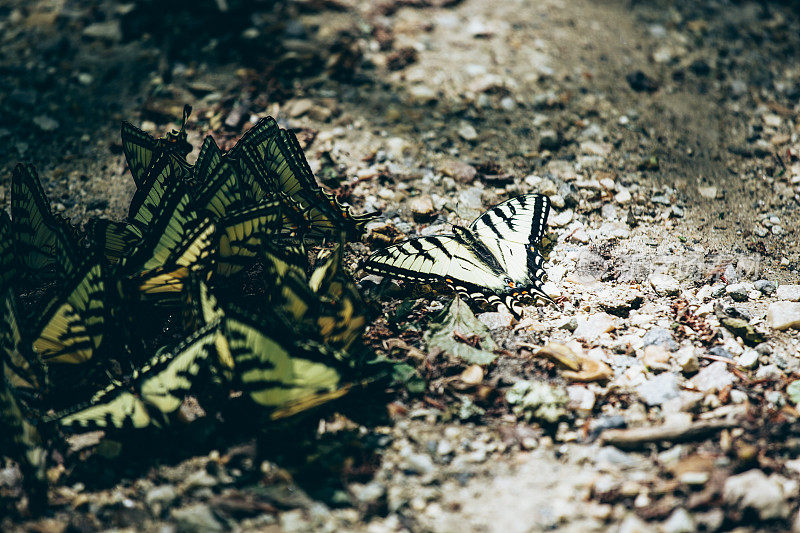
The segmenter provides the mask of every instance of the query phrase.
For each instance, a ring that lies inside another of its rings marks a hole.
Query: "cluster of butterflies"
[[[224,152],[207,136],[194,166],[185,161],[192,148],[186,137],[187,107],[181,129],[156,139],[126,122],[122,129],[123,151],[137,187],[125,221],[91,220],[82,233],[53,213],[34,169],[21,163],[13,170],[10,217],[0,209],[0,338],[2,374],[0,381],[0,452],[20,463],[32,504],[46,500],[46,439],[66,428],[119,430],[168,425],[187,395],[228,398],[230,391],[239,391],[273,419],[289,416],[345,394],[352,387],[372,379],[360,338],[367,323],[366,305],[343,265],[344,239],[358,237],[376,213],[357,216],[318,186],[294,134],[279,127],[273,118],[265,118],[247,132],[231,150]],[[337,243],[322,249],[310,266],[305,244],[313,240]]]
[[[290,416],[342,396],[352,388],[376,380],[382,371],[359,342],[367,323],[367,306],[343,264],[344,241],[360,237],[376,213],[357,216],[318,185],[294,134],[267,117],[254,126],[229,151],[223,152],[209,135],[204,141],[194,166],[185,159],[192,150],[184,130],[191,110],[186,106],[181,129],[156,139],[128,123],[122,126],[122,147],[136,187],[125,222],[94,218],[81,233],[53,213],[34,169],[20,163],[12,173],[11,218],[0,209],[0,453],[14,458],[21,465],[32,503],[46,502],[46,448],[43,436],[56,434],[53,428],[124,430],[167,425],[190,393],[201,400],[226,399],[236,390],[273,419]],[[489,209],[468,227],[454,226],[452,234],[414,238],[375,252],[362,265],[368,273],[447,285],[467,298],[507,306],[515,316],[521,315],[521,301],[537,296],[550,300],[542,289],[544,261],[539,251],[550,207],[547,197],[532,193],[514,198]],[[310,266],[305,242],[337,243],[323,248]]]

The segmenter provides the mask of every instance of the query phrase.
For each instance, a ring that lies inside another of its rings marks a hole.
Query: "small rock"
[[[777,287],[776,296],[777,299],[780,300],[796,302],[800,301],[800,285],[781,285]]]
[[[692,517],[686,509],[680,507],[674,510],[669,518],[662,524],[661,529],[662,533],[694,533],[697,529]]]
[[[673,277],[665,274],[655,273],[649,276],[648,280],[658,295],[665,296],[670,296],[679,294],[680,288],[678,281]]]
[[[732,384],[735,377],[732,373],[728,371],[726,362],[717,361],[700,370],[697,375],[693,377],[691,381],[696,388],[704,392],[717,392]]]
[[[583,317],[578,317],[578,325],[574,333],[577,338],[590,342],[594,340],[602,334],[611,331],[615,328],[615,322],[613,316],[603,312]]]
[[[749,508],[757,512],[762,520],[788,517],[790,510],[786,503],[786,496],[783,491],[783,486],[776,480],[768,477],[760,470],[755,469],[730,477],[725,481],[723,489],[723,497],[726,504],[740,510]]]
[[[114,19],[109,21],[93,23],[87,26],[83,31],[83,35],[90,38],[100,39],[111,42],[117,42],[122,40],[122,34],[121,25],[119,20]]]
[[[738,356],[737,360],[737,364],[741,367],[749,369],[755,368],[758,364],[759,359],[760,355],[757,351],[751,348],[746,348],[741,355]]]
[[[617,531],[619,533],[650,533],[653,531],[653,527],[642,520],[632,513],[630,513],[625,518],[620,525]]]
[[[685,375],[690,375],[696,373],[699,369],[699,360],[692,346],[686,346],[678,351],[675,356],[676,361]]]
[[[782,330],[793,328],[800,329],[800,302],[794,302],[778,301],[770,304],[767,311],[767,322],[773,329]]]
[[[571,222],[574,215],[573,211],[568,209],[559,213],[555,217],[551,217],[549,222],[551,226],[557,227],[561,227],[565,226]]]
[[[726,292],[734,301],[741,302],[747,301],[749,298],[748,294],[750,291],[750,284],[746,283],[738,283],[734,284],[726,285]]]
[[[33,118],[33,122],[37,127],[43,131],[48,132],[56,130],[59,126],[59,122],[52,118],[48,116],[44,115],[40,115]]]
[[[632,309],[638,309],[644,301],[643,295],[638,290],[631,290],[625,287],[604,289],[598,296],[600,303],[600,307],[609,313],[620,317],[627,318]]]
[[[718,193],[717,187],[713,186],[708,186],[706,187],[698,187],[698,193],[703,197],[709,199],[715,199],[717,196],[717,191]]]
[[[213,531],[224,531],[223,525],[217,519],[208,505],[202,504],[195,504],[172,510],[171,514],[179,530],[183,532],[199,533]]]
[[[477,169],[471,165],[455,160],[448,160],[441,165],[440,170],[444,175],[449,176],[461,183],[471,183],[477,175]]]
[[[379,501],[386,493],[386,487],[382,484],[376,481],[365,484],[354,483],[348,487],[358,502],[363,505],[372,505]]]
[[[518,381],[506,392],[506,401],[513,406],[514,413],[528,420],[532,418],[553,424],[568,414],[565,407],[569,400],[568,395],[563,389],[545,382],[531,381]]]
[[[784,377],[784,373],[779,367],[774,364],[768,364],[760,367],[756,373],[756,379],[763,379],[777,381]]]
[[[404,139],[400,137],[392,137],[386,140],[386,151],[390,158],[396,161],[402,159],[410,149],[409,143]]]
[[[777,286],[775,282],[767,280],[758,280],[754,282],[755,288],[765,295],[771,295],[775,293],[777,289]]]
[[[654,92],[659,88],[658,82],[654,80],[641,71],[637,70],[627,75],[626,80],[632,89],[637,92]]]
[[[168,505],[177,498],[178,494],[174,487],[171,485],[163,485],[152,488],[145,494],[145,501],[148,506],[152,506],[155,504]]]
[[[414,103],[421,104],[427,104],[433,102],[437,99],[437,94],[435,90],[425,85],[417,84],[412,86],[408,89],[408,93]]]
[[[433,472],[435,468],[433,461],[429,455],[413,453],[408,455],[402,465],[403,469],[412,473],[415,474],[424,476]]]
[[[636,387],[636,391],[640,398],[649,406],[661,405],[672,399],[679,397],[679,382],[678,377],[671,373],[662,373],[655,377],[648,380]]]
[[[551,129],[547,129],[539,132],[539,150],[546,150],[555,151],[559,149],[562,144],[562,140],[556,131]]]
[[[477,131],[470,123],[462,122],[458,130],[458,133],[461,138],[467,141],[473,141],[478,139],[478,135]]]
[[[653,372],[669,370],[670,368],[669,362],[671,357],[670,352],[662,345],[650,345],[644,348],[642,360],[646,367]]]
[[[310,111],[314,104],[312,100],[307,98],[302,98],[300,99],[294,100],[287,103],[285,110],[288,115],[293,118],[301,117]]]
[[[418,222],[424,222],[432,220],[438,216],[432,200],[430,196],[425,195],[413,198],[409,200],[409,207],[412,213],[414,220]]]
[[[645,333],[645,334],[642,338],[643,346],[654,345],[664,345],[669,349],[673,351],[678,348],[678,344],[674,339],[671,331],[663,328],[652,328]]]
[[[623,205],[627,204],[631,202],[632,198],[631,194],[627,188],[620,188],[620,189],[615,196],[615,201],[620,204]]]

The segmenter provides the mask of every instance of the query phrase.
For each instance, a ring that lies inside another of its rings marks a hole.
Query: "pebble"
[[[786,496],[783,491],[783,485],[773,477],[767,477],[761,470],[753,469],[738,475],[732,476],[725,481],[723,489],[723,497],[726,504],[737,509],[753,509],[762,520],[788,517],[790,511],[786,503]]]
[[[678,281],[673,277],[665,274],[655,273],[648,277],[649,282],[659,296],[671,296],[679,294],[680,288]]]
[[[652,328],[646,332],[642,339],[643,346],[654,345],[665,345],[669,349],[674,351],[678,348],[678,344],[674,339],[671,331],[664,328]]]
[[[386,142],[386,151],[392,160],[399,160],[403,158],[410,149],[409,143],[404,139],[400,137],[391,137]]]
[[[382,483],[375,481],[365,484],[354,483],[348,487],[358,502],[364,505],[370,505],[379,501],[386,493],[386,488]]]
[[[765,295],[771,295],[775,293],[777,289],[777,286],[775,282],[767,280],[758,280],[754,282],[755,288]]]
[[[747,283],[738,283],[734,284],[726,285],[726,292],[734,301],[741,302],[747,301],[749,299],[748,295],[752,286],[751,284]]]
[[[551,226],[560,227],[566,226],[568,224],[572,221],[574,215],[573,211],[568,209],[559,213],[554,217],[550,218],[549,222]]]
[[[44,115],[40,115],[33,118],[33,122],[37,127],[43,131],[48,132],[56,130],[59,126],[59,122],[52,118],[48,116]]]
[[[710,365],[700,370],[697,375],[693,377],[691,381],[696,388],[704,392],[717,392],[732,384],[735,377],[732,373],[728,371],[726,362],[716,361]]]
[[[737,365],[743,368],[751,369],[755,368],[758,364],[759,359],[760,355],[757,351],[751,348],[748,348],[743,351],[743,353],[737,357]]]
[[[402,465],[403,469],[414,474],[416,474],[424,476],[430,474],[434,471],[435,467],[433,460],[429,455],[425,454],[409,453]]]
[[[680,507],[675,509],[669,517],[661,526],[661,533],[692,533],[698,530],[690,513],[685,508]]]
[[[619,533],[650,533],[653,531],[653,527],[643,521],[634,514],[630,513],[625,518],[620,525],[617,531]]]
[[[478,139],[478,132],[470,123],[462,122],[458,130],[458,133],[461,138],[467,141],[473,141]]]
[[[217,519],[208,505],[202,504],[194,504],[173,510],[171,514],[176,523],[179,531],[190,533],[199,533],[213,531],[224,531],[222,524]]]
[[[577,322],[577,327],[574,332],[575,337],[590,342],[596,339],[604,333],[611,331],[615,328],[615,322],[614,317],[606,313],[603,312],[583,317],[578,317]]]
[[[409,200],[409,207],[412,213],[412,216],[416,222],[426,222],[430,221],[438,216],[438,214],[435,209],[431,196],[424,195],[413,198]]]
[[[784,377],[784,373],[777,365],[773,364],[768,364],[760,367],[756,373],[756,379],[766,379],[775,381],[779,380]]]
[[[437,94],[435,90],[425,85],[417,84],[408,88],[408,93],[414,103],[421,104],[427,104],[433,102],[437,99]]]
[[[176,499],[178,495],[176,489],[171,485],[162,485],[153,488],[148,491],[145,496],[145,501],[148,506],[152,506],[155,504],[162,504],[167,505]]]
[[[662,373],[655,377],[648,380],[636,387],[636,391],[640,398],[649,406],[661,405],[672,399],[679,397],[679,380],[677,376],[671,373]]]
[[[122,32],[120,22],[119,20],[114,19],[107,21],[94,23],[87,26],[82,32],[84,36],[91,38],[99,39],[111,42],[117,42],[122,40]]]
[[[676,361],[684,374],[695,374],[699,369],[699,360],[694,351],[694,347],[690,346],[687,346],[680,349],[675,356]]]
[[[708,199],[715,199],[717,196],[717,187],[711,186],[706,187],[698,187],[698,191],[701,196]]]
[[[644,348],[642,360],[645,366],[651,371],[655,372],[669,370],[670,368],[669,362],[671,357],[670,352],[662,345],[650,345]]]
[[[781,301],[771,303],[768,308],[766,317],[768,325],[774,329],[781,330],[792,328],[800,329],[800,302],[794,302]]]
[[[644,301],[643,294],[637,290],[623,286],[621,287],[608,287],[599,292],[598,299],[600,303],[600,307],[609,313],[620,317],[627,318],[632,309],[638,309]]]
[[[539,132],[539,150],[547,150],[554,151],[559,149],[562,143],[562,140],[556,131],[551,129],[547,129]]]
[[[440,167],[440,172],[445,175],[451,177],[461,183],[471,183],[477,175],[477,169],[471,165],[455,160],[446,160]]]
[[[619,192],[614,196],[616,202],[622,205],[627,204],[631,202],[632,198],[631,194],[629,190],[625,188],[620,188]]]
[[[780,300],[796,302],[800,301],[800,285],[781,285],[777,287],[776,296],[777,299]]]

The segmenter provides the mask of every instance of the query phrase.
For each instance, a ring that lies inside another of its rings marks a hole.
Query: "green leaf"
[[[439,317],[436,323],[432,323],[429,331],[425,336],[429,349],[437,348],[470,364],[486,365],[495,360],[496,356],[492,351],[498,347],[491,337],[489,330],[474,315],[466,303],[456,296],[446,313]],[[478,348],[457,339],[459,336],[465,338],[478,337]]]
[[[792,403],[796,404],[800,404],[800,380],[795,380],[787,386],[786,391]]]

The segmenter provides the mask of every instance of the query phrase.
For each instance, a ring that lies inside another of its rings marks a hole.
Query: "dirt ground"
[[[775,314],[780,302],[800,300],[800,125],[800,4],[794,2],[510,0],[504,2],[429,0],[246,2],[235,0],[173,3],[51,0],[35,2],[0,2],[0,197],[7,203],[12,167],[19,160],[35,163],[56,209],[78,224],[96,215],[123,217],[134,188],[119,145],[119,122],[126,119],[158,135],[175,126],[184,102],[194,106],[188,137],[197,149],[205,134],[228,146],[261,116],[272,115],[298,132],[318,178],[361,211],[380,209],[385,214],[365,243],[352,245],[353,263],[375,247],[387,224],[406,236],[443,232],[515,193],[542,192],[553,202],[547,288],[563,308],[530,306],[519,324],[502,311],[479,314],[501,353],[481,370],[477,384],[464,376],[471,365],[430,348],[423,337],[433,313],[449,305],[450,296],[409,298],[407,289],[383,301],[384,314],[367,333],[378,350],[414,363],[429,383],[423,395],[400,394],[387,400],[391,423],[359,425],[336,416],[320,424],[320,434],[352,431],[362,443],[375,441],[368,469],[355,476],[333,468],[338,488],[319,491],[312,473],[251,451],[247,439],[227,449],[208,448],[128,476],[124,470],[101,488],[70,469],[54,489],[55,508],[47,518],[34,520],[12,511],[0,524],[4,530],[89,531],[108,529],[200,531],[233,529],[271,531],[654,531],[800,530],[799,416],[789,387],[800,375],[800,325],[783,328]],[[550,419],[530,405],[514,404],[507,392],[520,380],[546,385],[558,416]],[[551,343],[567,344],[571,357],[593,362],[596,374],[569,378],[556,363],[531,354]],[[8,468],[0,472],[0,487],[11,493],[16,480]]]

